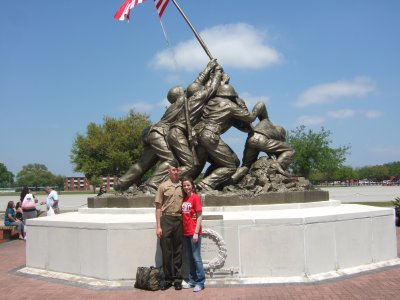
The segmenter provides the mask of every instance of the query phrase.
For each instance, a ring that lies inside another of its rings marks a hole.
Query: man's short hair
[[[174,158],[175,159],[172,159],[169,163],[170,166],[175,168],[179,168],[180,166],[178,160]]]

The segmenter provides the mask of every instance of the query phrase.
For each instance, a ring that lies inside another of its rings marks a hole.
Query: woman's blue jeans
[[[204,288],[205,277],[205,273],[201,256],[201,237],[200,234],[197,243],[192,243],[193,236],[184,236],[184,238],[186,245],[189,261],[190,270],[189,277],[189,281],[188,283],[194,286],[198,285]]]

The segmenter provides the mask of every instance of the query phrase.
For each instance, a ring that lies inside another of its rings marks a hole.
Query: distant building
[[[64,189],[65,191],[84,190],[90,190],[91,188],[89,181],[86,177],[66,177],[64,180]]]
[[[100,186],[105,185],[107,188],[107,190],[112,189],[113,189],[114,185],[118,178],[117,176],[102,176],[104,177],[100,177]]]
[[[64,190],[67,191],[76,191],[93,190],[93,188],[90,184],[90,180],[85,177],[66,177],[64,181]],[[100,184],[99,182],[99,186],[105,185],[106,186],[108,190],[112,188],[118,177],[116,176],[103,176],[99,177]]]

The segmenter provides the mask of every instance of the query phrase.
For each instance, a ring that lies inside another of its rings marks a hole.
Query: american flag
[[[130,12],[132,8],[141,3],[145,2],[145,0],[125,0],[119,9],[114,16],[114,18],[118,20],[125,21],[125,20],[129,21],[130,17]],[[157,12],[160,18],[162,17],[163,13],[169,2],[169,0],[154,0],[155,5],[157,10]]]
[[[154,0],[157,11],[160,18],[161,18],[163,13],[169,2],[169,0]]]
[[[132,8],[139,4],[144,2],[146,0],[125,0],[119,9],[114,16],[114,18],[122,21],[126,20],[129,21],[130,17],[130,12]]]

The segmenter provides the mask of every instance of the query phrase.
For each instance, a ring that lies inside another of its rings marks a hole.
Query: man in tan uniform
[[[179,179],[180,171],[178,161],[174,159],[170,162],[168,171],[169,179],[162,183],[158,188],[155,199],[156,211],[156,234],[159,239],[162,252],[163,262],[163,267],[165,278],[165,285],[161,288],[164,290],[174,285],[176,290],[182,290],[182,277],[181,273],[182,259],[182,239],[183,233],[182,226],[181,207],[183,199],[182,185]]]

